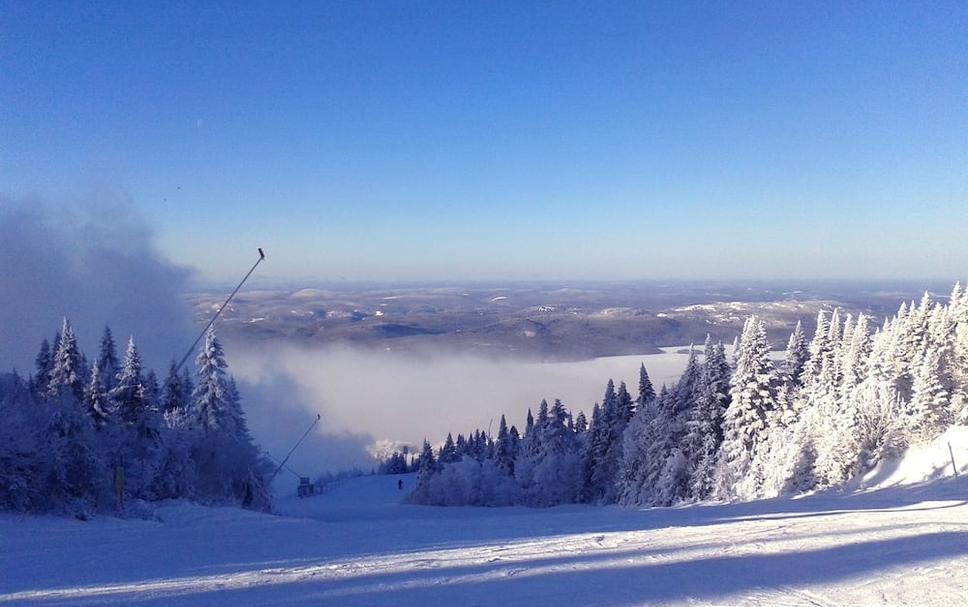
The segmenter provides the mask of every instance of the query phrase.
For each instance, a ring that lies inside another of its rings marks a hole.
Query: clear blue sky
[[[479,2],[50,3],[1,0],[0,16],[0,192],[67,198],[100,188],[125,192],[157,228],[160,245],[167,254],[216,278],[235,277],[257,244],[268,248],[274,277],[301,279],[635,278],[910,277],[958,278],[968,264],[968,2],[647,3]]]

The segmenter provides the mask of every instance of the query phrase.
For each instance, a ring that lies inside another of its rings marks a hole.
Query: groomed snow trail
[[[303,500],[289,499],[279,504],[284,516],[265,516],[230,508],[208,509],[179,503],[162,508],[156,522],[102,518],[89,523],[53,518],[0,516],[0,604],[113,605],[430,605],[446,601],[464,605],[647,605],[658,604],[719,605],[956,605],[968,603],[968,478],[854,494],[650,510],[569,506],[544,510],[417,507],[401,504],[395,477],[365,477],[347,482],[327,495]]]

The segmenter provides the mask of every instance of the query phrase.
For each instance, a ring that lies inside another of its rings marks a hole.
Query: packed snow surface
[[[180,503],[160,507],[155,521],[102,518],[89,522],[47,517],[0,515],[0,604],[33,605],[424,605],[624,605],[665,604],[794,605],[865,604],[958,605],[968,602],[968,486],[965,477],[849,494],[829,494],[737,504],[639,510],[570,506],[543,510],[421,507],[402,504],[397,479],[412,487],[413,477],[373,476],[346,481],[321,497],[280,500],[281,516],[262,515],[231,508],[206,508]]]

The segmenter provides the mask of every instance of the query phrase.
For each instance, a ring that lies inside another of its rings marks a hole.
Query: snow
[[[827,494],[735,504],[637,510],[572,506],[535,510],[519,508],[434,508],[402,504],[397,479],[412,487],[414,476],[367,476],[345,481],[322,497],[281,499],[278,517],[229,508],[205,508],[177,501],[156,509],[157,520],[127,520],[103,517],[90,522],[35,516],[0,515],[0,604],[56,605],[430,605],[626,605],[659,604],[689,605],[964,604],[968,591],[968,481],[967,477],[846,494]],[[913,465],[914,451],[897,468]]]
[[[852,488],[867,489],[874,489],[921,483],[953,475],[952,459],[957,467],[959,475],[968,475],[968,426],[952,426],[944,434],[925,445],[911,447],[900,457],[879,463],[875,468],[852,484]]]

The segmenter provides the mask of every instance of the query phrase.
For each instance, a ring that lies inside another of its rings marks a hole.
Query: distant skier
[[[397,484],[398,488],[398,490],[402,490],[403,488],[403,480],[401,479],[399,479]]]

